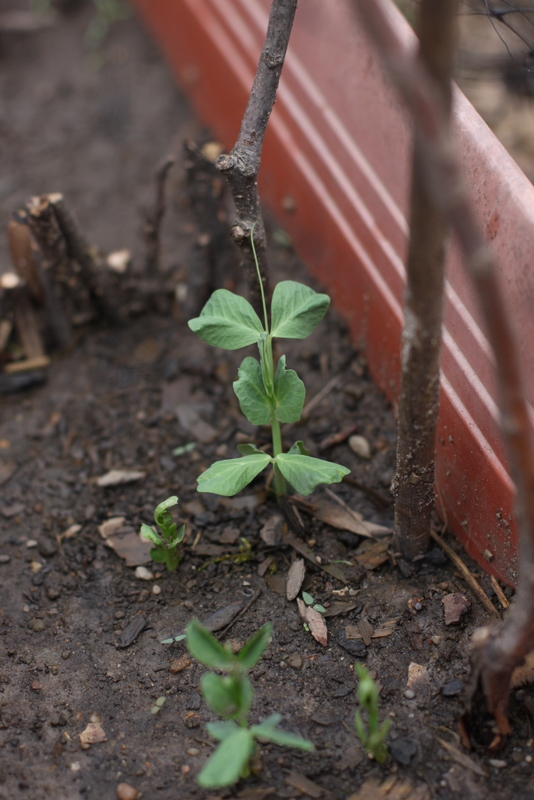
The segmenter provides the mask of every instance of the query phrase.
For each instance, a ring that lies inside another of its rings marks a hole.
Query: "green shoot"
[[[181,560],[181,556],[179,546],[184,537],[185,524],[178,530],[177,524],[173,522],[172,513],[169,509],[178,504],[178,497],[171,496],[156,507],[154,514],[155,523],[161,533],[157,533],[152,527],[145,524],[141,524],[140,536],[154,545],[150,550],[151,559],[158,563],[165,563],[169,571],[175,571]]]
[[[251,242],[255,259],[263,306],[263,323],[247,300],[225,289],[215,291],[201,311],[200,316],[189,321],[189,327],[204,341],[216,347],[232,350],[255,344],[259,347],[259,360],[248,355],[242,362],[233,386],[243,413],[253,425],[270,425],[272,433],[272,456],[251,444],[237,446],[242,457],[216,462],[198,478],[198,491],[230,496],[237,494],[270,464],[274,470],[274,488],[278,496],[287,492],[286,480],[299,494],[308,495],[319,485],[340,482],[350,470],[338,464],[311,457],[301,441],[297,441],[288,452],[283,453],[281,423],[295,423],[300,419],[305,399],[305,386],[295,371],[286,368],[286,356],[282,354],[275,364],[272,342],[274,338],[305,339],[322,320],[330,304],[330,298],[294,281],[283,281],[275,287],[272,298],[270,323],[252,235]]]
[[[212,672],[204,673],[201,682],[201,692],[210,707],[223,721],[208,723],[207,728],[210,735],[220,743],[199,774],[197,779],[199,784],[206,788],[220,788],[231,785],[250,774],[250,761],[255,752],[258,740],[308,751],[313,750],[313,743],[277,727],[282,717],[278,714],[272,715],[258,725],[248,726],[248,717],[253,698],[253,689],[247,674],[260,659],[269,642],[272,629],[271,625],[266,624],[249,639],[237,654],[223,645],[197,621],[193,620],[188,625],[186,634],[188,650],[193,657],[206,666],[227,674],[221,675]]]
[[[365,667],[357,662],[355,666],[359,680],[357,693],[359,702],[362,709],[367,712],[367,726],[364,722],[362,715],[359,710],[356,712],[355,721],[356,732],[363,746],[375,759],[378,763],[383,764],[387,758],[387,748],[385,741],[391,725],[391,720],[387,719],[380,726],[378,717],[379,691],[376,684]]]

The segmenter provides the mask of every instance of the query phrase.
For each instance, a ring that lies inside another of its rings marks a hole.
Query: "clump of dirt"
[[[194,779],[213,747],[204,727],[211,716],[198,690],[202,669],[189,658],[182,643],[162,646],[161,641],[181,632],[192,615],[202,620],[240,600],[245,612],[217,635],[240,644],[268,619],[275,625],[271,645],[251,675],[256,693],[251,719],[282,712],[286,728],[314,741],[317,749],[310,756],[272,746],[261,747],[262,770],[247,782],[209,797],[349,797],[368,779],[403,778],[423,797],[518,798],[532,792],[532,689],[518,691],[512,710],[514,734],[496,760],[462,750],[456,730],[462,690],[469,676],[469,636],[487,615],[439,548],[413,566],[398,560],[388,536],[369,538],[353,532],[358,522],[343,503],[371,524],[392,527],[389,487],[395,463],[395,423],[386,402],[370,381],[363,357],[354,352],[344,325],[332,310],[311,339],[285,347],[289,364],[304,378],[310,401],[329,383],[330,389],[302,422],[283,433],[287,444],[301,437],[313,452],[351,467],[352,482],[319,491],[300,506],[300,552],[284,536],[284,519],[260,478],[244,495],[229,499],[196,493],[196,476],[216,458],[233,456],[240,441],[268,442],[266,431],[251,427],[241,416],[231,386],[241,354],[221,353],[203,344],[188,329],[179,303],[171,316],[147,316],[120,328],[100,324],[83,331],[71,352],[54,358],[46,384],[19,395],[0,397],[0,797],[66,800],[116,797],[119,785],[128,784],[148,798],[207,798]],[[81,10],[29,35],[1,33],[2,159],[0,202],[4,219],[34,193],[60,191],[69,199],[90,238],[106,249],[129,246],[140,259],[140,209],[150,201],[154,168],[173,144],[202,133],[154,49],[133,18],[116,24],[105,47],[106,63],[98,72],[89,69],[82,44],[92,9],[82,5]],[[155,504],[176,493],[187,531],[184,559],[176,573],[168,574],[142,554],[127,561],[110,546],[110,525],[122,555],[143,522],[151,522]],[[164,237],[163,271],[176,270],[187,288],[188,266],[202,257],[202,243],[188,201],[180,163],[173,174]],[[364,661],[381,688],[381,715],[392,718],[388,762],[381,768],[364,753],[354,731],[355,661]],[[327,609],[328,646],[314,641],[285,592],[285,575],[304,550],[306,569],[304,588]],[[275,277],[311,282],[292,250],[276,243],[270,250]],[[369,442],[370,458],[352,452],[347,440],[332,444],[331,436],[350,428]],[[446,625],[443,600],[454,593],[468,597],[458,623]],[[97,479],[113,469],[138,473],[133,481],[101,487]],[[82,735],[91,722],[102,740],[91,745]],[[498,607],[488,578],[469,565]],[[159,696],[167,700],[157,715],[150,712]],[[2,270],[9,265],[3,248]]]

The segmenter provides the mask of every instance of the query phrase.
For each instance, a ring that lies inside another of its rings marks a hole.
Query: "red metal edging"
[[[301,256],[329,291],[337,308],[348,321],[356,343],[365,348],[372,375],[394,404],[398,393],[400,339],[406,241],[410,138],[405,116],[374,54],[351,12],[348,0],[307,0],[299,6],[278,96],[266,137],[260,182],[261,195],[290,233]],[[439,508],[470,554],[486,569],[513,586],[517,578],[517,534],[513,519],[514,492],[499,431],[492,356],[472,291],[453,244],[449,254],[441,403],[436,464]],[[253,78],[267,23],[270,0],[132,0],[161,46],[177,78],[200,116],[228,148],[234,143]],[[460,92],[455,93],[455,121],[460,151],[479,219],[500,258],[502,283],[520,344],[529,399],[534,401],[534,272],[529,266],[534,247],[534,188]],[[415,47],[414,35],[393,4],[390,9],[407,48]]]

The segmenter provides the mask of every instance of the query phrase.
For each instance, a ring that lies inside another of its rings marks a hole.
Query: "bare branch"
[[[146,215],[144,230],[144,235],[146,246],[145,269],[148,275],[152,277],[159,267],[160,255],[160,233],[166,206],[166,191],[167,181],[170,171],[176,160],[176,156],[171,154],[165,158],[158,166],[155,175],[155,195],[154,206]]]
[[[480,630],[475,640],[477,666],[489,709],[496,720],[499,732],[491,746],[497,746],[510,731],[508,712],[511,674],[534,646],[534,618],[531,611],[534,606],[534,444],[521,377],[518,353],[498,282],[496,261],[476,223],[446,122],[447,114],[433,80],[419,62],[405,52],[391,24],[383,0],[355,0],[360,12],[412,115],[421,144],[428,190],[449,218],[459,240],[466,267],[476,288],[496,360],[503,433],[507,444],[511,471],[517,487],[517,513],[520,536],[520,573],[517,594],[504,622],[498,626]]]
[[[396,476],[393,485],[395,500],[395,532],[399,548],[404,557],[410,560],[425,553],[429,545],[431,518],[434,502],[434,464],[436,431],[439,407],[439,365],[443,303],[445,248],[449,227],[441,209],[427,187],[424,175],[424,159],[417,136],[414,145],[410,215],[410,239],[407,263],[407,280],[404,311],[405,323],[403,331]],[[420,57],[435,80],[448,118],[451,104],[451,78],[455,41],[455,21],[458,0],[421,0],[419,21]]]
[[[221,155],[216,163],[219,169],[225,174],[231,189],[236,209],[236,220],[232,228],[233,237],[243,250],[244,264],[248,277],[253,305],[261,314],[261,300],[249,234],[254,230],[254,240],[265,292],[268,295],[265,230],[261,212],[257,182],[261,163],[261,154],[266,127],[273,107],[289,41],[297,4],[296,0],[273,0],[267,32],[247,106],[236,143],[230,154]]]

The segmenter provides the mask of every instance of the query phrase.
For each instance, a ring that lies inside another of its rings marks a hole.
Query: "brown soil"
[[[46,384],[0,400],[0,799],[110,800],[124,781],[148,798],[245,797],[348,797],[370,778],[403,777],[435,798],[533,798],[532,759],[532,689],[519,690],[512,707],[514,735],[492,762],[483,751],[466,754],[458,739],[459,694],[469,672],[469,636],[487,617],[477,599],[458,625],[445,626],[442,598],[455,591],[471,596],[458,573],[437,548],[414,567],[398,561],[393,553],[376,569],[358,550],[366,540],[301,514],[313,556],[346,570],[346,581],[336,580],[308,561],[305,588],[325,606],[354,599],[353,611],[328,618],[329,644],[325,649],[304,629],[295,604],[278,593],[295,553],[289,545],[268,546],[259,532],[280,511],[259,479],[245,495],[226,501],[196,492],[195,477],[217,457],[234,454],[243,437],[266,443],[265,431],[252,429],[239,414],[231,387],[240,355],[221,353],[201,344],[188,329],[179,306],[172,315],[145,317],[123,327],[94,326],[82,332],[71,353],[54,357]],[[116,24],[105,47],[106,64],[96,72],[87,63],[83,39],[92,10],[84,4],[77,13],[58,18],[52,27],[26,35],[0,34],[1,153],[0,198],[3,220],[33,193],[63,191],[91,239],[107,250],[128,246],[142,259],[140,208],[150,201],[155,164],[181,139],[202,133],[153,47],[133,18]],[[184,644],[162,645],[159,640],[180,632],[193,615],[202,619],[255,591],[261,593],[226,636],[241,643],[266,620],[274,622],[273,640],[252,677],[256,693],[251,719],[282,712],[285,727],[314,741],[317,749],[310,756],[272,746],[261,747],[262,772],[232,790],[208,793],[196,786],[195,776],[213,748],[204,726],[212,716],[198,691],[202,668],[183,659]],[[287,348],[288,363],[303,376],[311,399],[336,374],[341,379],[303,423],[286,433],[288,442],[301,437],[316,454],[323,439],[355,422],[371,445],[371,459],[358,458],[344,442],[322,453],[351,468],[353,479],[387,498],[394,465],[395,424],[386,402],[369,381],[362,356],[353,352],[343,323],[331,312],[314,337]],[[98,528],[109,517],[124,517],[121,533],[136,532],[143,521],[151,522],[154,506],[171,494],[179,495],[188,533],[183,562],[173,575],[148,562],[154,578],[143,582],[105,542]],[[367,757],[354,734],[355,660],[363,660],[381,686],[381,714],[392,718],[389,762],[382,768]],[[174,172],[165,229],[163,271],[176,271],[187,286],[187,266],[203,258],[179,163]],[[368,520],[390,526],[391,506],[376,504],[376,497],[343,483],[333,491]],[[271,259],[276,276],[310,281],[291,249],[273,244]],[[146,476],[134,483],[101,489],[95,480],[112,468],[142,470]],[[373,632],[394,619],[389,637],[346,640],[345,629],[364,620]],[[78,739],[90,721],[100,721],[107,741],[86,747]],[[194,407],[205,425],[188,429],[175,411],[178,404]],[[126,648],[120,633],[141,616],[146,626]],[[237,554],[242,536],[252,547],[248,561],[215,558]],[[424,679],[412,689],[407,687],[409,664],[421,665]],[[180,457],[172,451],[193,440],[196,449]],[[150,712],[159,696],[167,700],[158,715]],[[471,565],[490,597],[491,583]],[[268,556],[274,560],[263,578],[258,572]],[[6,248],[2,245],[0,269],[8,268]],[[292,772],[313,783],[299,786]]]

